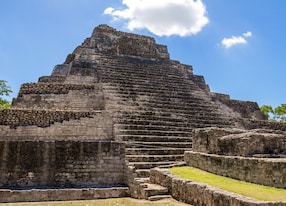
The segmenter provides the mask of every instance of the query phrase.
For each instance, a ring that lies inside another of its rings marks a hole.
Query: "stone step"
[[[176,86],[176,87],[172,86],[172,88],[164,87],[163,88],[161,83],[160,86],[162,87],[157,87],[153,85],[147,85],[149,86],[143,85],[136,85],[136,87],[129,85],[121,85],[114,83],[112,84],[115,86],[107,85],[109,86],[104,86],[104,90],[109,92],[110,93],[115,95],[115,99],[117,97],[128,97],[135,94],[139,96],[143,96],[147,94],[151,97],[156,97],[154,96],[158,95],[158,97],[174,97],[184,99],[202,100],[202,98],[199,98],[195,96],[196,92],[195,92],[190,88],[185,88]],[[198,92],[205,97],[205,95],[201,94],[201,91],[196,91]]]
[[[128,74],[128,78],[127,80],[126,75],[122,74],[121,75],[118,71],[117,73],[113,72],[115,73],[111,73],[107,74],[110,76],[105,76],[100,79],[103,81],[109,81],[114,83],[123,84],[134,84],[152,85],[159,85],[159,83],[162,83],[162,85],[174,85],[174,84],[183,86],[183,84],[188,82],[190,86],[196,86],[191,80],[187,80],[183,78],[170,77],[170,76],[163,79],[164,78],[156,78],[153,76],[149,75],[141,76],[137,74],[136,75],[138,76],[133,76]]]
[[[156,71],[155,72],[156,67],[157,66],[153,64],[151,68],[147,68],[147,67],[141,69],[135,68],[138,66],[128,66],[128,62],[127,64],[125,64],[123,69],[119,64],[115,67],[109,66],[111,65],[105,66],[105,71],[101,70],[99,73],[103,72],[104,73],[105,73],[104,77],[109,78],[116,76],[118,72],[119,73],[119,77],[124,78],[127,74],[129,78],[136,77],[142,77],[140,78],[148,77],[151,79],[156,79],[160,80],[165,79],[173,79],[174,81],[183,80],[188,80],[188,79],[171,71],[171,70],[166,68],[166,70],[160,72]],[[123,62],[119,63],[122,64],[122,63]]]
[[[151,84],[146,80],[139,79],[135,81],[137,82],[124,82],[124,84],[121,82],[110,82],[110,84],[102,83],[104,84],[103,89],[122,95],[127,94],[126,92],[128,92],[132,94],[135,93],[143,95],[146,93],[156,93],[161,96],[166,96],[166,98],[168,94],[172,94],[178,96],[185,99],[184,95],[188,94],[188,96],[190,96],[195,99],[202,99],[198,97],[193,94],[206,94],[199,89],[196,85],[192,85],[183,83],[175,83],[173,82],[171,83],[155,82]],[[168,96],[171,97],[173,96]]]
[[[126,160],[130,162],[159,162],[176,161],[184,161],[184,156],[183,154],[181,155],[126,155]]]
[[[192,150],[188,148],[125,148],[125,154],[128,155],[146,155],[144,154],[151,155],[177,155],[184,154],[185,151]]]
[[[155,80],[150,82],[150,79],[146,78],[137,78],[136,81],[126,81],[126,76],[125,78],[125,82],[123,79],[118,81],[114,80],[108,81],[110,82],[105,81],[101,82],[106,86],[102,88],[104,88],[116,91],[123,91],[123,88],[129,89],[131,90],[135,88],[142,87],[142,88],[144,92],[144,89],[148,90],[152,92],[151,88],[155,86],[156,88],[161,90],[166,92],[167,93],[178,91],[179,92],[190,92],[190,87],[194,87],[197,91],[199,89],[191,82],[184,83],[180,82],[159,82]],[[171,90],[167,90],[168,87]],[[166,88],[165,84],[166,85],[168,86]]]
[[[116,139],[122,141],[128,141],[147,142],[145,141],[152,142],[192,142],[192,137],[187,137],[169,136],[164,136],[146,135],[116,135]]]
[[[222,121],[231,121],[230,119],[223,116],[223,114],[215,113],[200,113],[198,110],[197,114],[194,110],[191,114],[180,112],[176,112],[176,110],[170,110],[166,111],[158,109],[154,111],[153,111],[151,107],[150,110],[146,110],[149,109],[148,107],[143,110],[140,110],[140,108],[134,108],[126,107],[129,109],[126,111],[120,111],[123,113],[119,114],[121,113],[114,114],[119,118],[132,119],[142,120],[146,119],[151,120],[159,120],[176,121],[183,122],[189,119],[191,120],[189,121],[196,120],[201,120],[201,122],[207,122],[211,120]]]
[[[148,197],[148,200],[151,201],[159,201],[160,200],[172,198],[172,196],[170,195],[154,195],[156,196],[152,196]]]
[[[147,142],[129,141],[123,141],[126,145],[127,148],[163,148],[167,149],[172,148],[188,148],[190,151],[192,147],[192,142]]]
[[[171,165],[184,163],[185,162],[177,161],[168,161],[166,162],[129,162],[128,164],[135,167],[135,169],[149,169],[157,167]]]
[[[146,188],[148,186],[144,183],[149,183],[150,179],[149,177],[138,177],[134,178],[134,181],[139,184],[140,184],[142,188]]]
[[[192,132],[193,129],[185,126],[173,126],[155,125],[149,125],[131,124],[114,124],[114,128],[118,129],[133,130],[145,130],[160,131],[164,130],[164,131],[168,130],[169,131],[179,131],[188,132]]]
[[[134,80],[134,82],[130,82],[120,81],[119,80],[113,81],[111,79],[112,86],[106,87],[105,86],[105,90],[107,90],[116,94],[121,95],[132,95],[157,94],[163,97],[169,95],[169,97],[176,96],[183,98],[192,98],[197,99],[210,98],[206,92],[200,89],[196,86],[191,85],[187,84],[182,84],[178,82],[177,83],[173,82],[171,83],[161,82],[151,83],[153,84],[142,82],[141,83],[139,79],[138,80]],[[114,86],[116,88],[111,88]]]
[[[144,107],[139,107],[132,103],[132,104],[127,103],[121,104],[122,103],[115,104],[114,102],[111,106],[111,104],[107,104],[106,107],[107,108],[114,111],[113,113],[118,115],[118,117],[138,119],[145,119],[149,118],[151,120],[157,120],[169,118],[170,119],[176,119],[180,120],[182,119],[187,120],[185,119],[195,120],[197,119],[203,121],[211,120],[224,121],[231,121],[229,115],[227,118],[225,114],[222,114],[213,112],[209,112],[201,110],[196,110],[184,108],[175,108],[151,107],[148,106]],[[157,114],[143,114],[147,112],[147,111],[152,112],[157,112]],[[121,111],[122,113],[119,112]]]
[[[146,126],[144,125],[157,126],[164,126],[188,128],[191,128],[192,126],[191,124],[185,121],[183,121],[180,119],[164,119],[164,121],[158,120],[153,120],[135,119],[131,119],[125,118],[127,119],[119,119],[118,123],[116,124],[129,125],[139,125]],[[171,121],[168,121],[169,120]]]
[[[177,131],[171,131],[165,130],[167,131],[161,130],[151,130],[145,129],[147,130],[118,130],[116,131],[120,134],[133,135],[145,135],[160,136],[164,136],[181,137],[191,137],[191,132]]]
[[[205,100],[206,96],[205,95],[207,94],[201,94],[201,92],[193,92],[191,93],[187,91],[182,92],[180,88],[179,87],[177,93],[175,92],[171,92],[168,90],[163,90],[156,88],[152,88],[154,89],[149,91],[140,87],[139,87],[135,90],[129,90],[129,88],[127,88],[120,90],[117,89],[116,91],[112,90],[105,90],[105,94],[106,93],[110,94],[109,99],[116,100],[120,98],[120,99],[125,100],[134,100],[136,99],[137,101],[141,100],[141,102],[152,102],[152,100],[157,100],[163,102],[167,102],[165,101],[179,103],[181,101],[185,103],[190,103],[190,104],[194,102],[197,103],[203,103],[206,105],[200,105],[207,108],[207,105],[215,105],[210,102]]]
[[[107,96],[113,94],[109,94],[105,96],[105,97],[107,104],[111,105],[113,104],[117,104],[127,106],[137,106],[139,110],[140,108],[143,112],[145,107],[154,108],[153,110],[158,111],[160,111],[160,109],[171,110],[176,110],[180,111],[189,110],[193,111],[196,110],[202,113],[219,113],[219,110],[217,105],[208,103],[206,101],[198,100],[186,99],[170,100],[166,98],[160,98],[148,99],[150,98],[150,94],[146,94],[143,98],[143,96],[130,96],[126,97],[114,96]]]
[[[216,105],[206,104],[208,103],[202,102],[182,102],[184,101],[172,102],[167,99],[162,101],[158,99],[150,100],[143,100],[138,98],[126,99],[118,97],[115,101],[113,96],[112,99],[106,98],[107,100],[112,102],[108,102],[111,106],[111,103],[118,105],[131,106],[137,106],[136,110],[143,110],[143,111],[148,109],[148,111],[157,111],[163,113],[163,112],[172,113],[178,113],[189,114],[198,116],[198,114],[204,115],[219,114],[218,109]],[[203,103],[206,106],[202,106]]]
[[[169,68],[169,74],[171,71],[174,75],[178,73],[178,69],[175,69],[172,67],[170,62],[166,63],[162,62],[164,61],[157,62],[153,61],[149,63],[147,59],[144,59],[144,62],[133,62],[133,60],[129,59],[128,60],[124,59],[118,59],[118,57],[113,57],[113,59],[111,59],[107,62],[100,62],[101,65],[104,66],[105,70],[109,70],[107,72],[114,70],[114,71],[127,72],[131,70],[135,70],[131,73],[136,72],[144,74],[148,74],[148,70],[150,75],[154,73],[157,74],[155,73],[161,74],[167,71],[166,69]],[[122,62],[124,62],[124,65],[122,65]],[[126,69],[127,66],[130,69]],[[154,70],[155,67],[158,70]]]
[[[230,119],[224,118],[226,119],[218,118],[212,118],[212,119],[205,117],[205,119],[201,118],[196,118],[192,117],[186,118],[188,117],[183,117],[179,118],[178,115],[176,118],[159,116],[130,116],[126,117],[119,115],[117,121],[118,119],[117,123],[121,124],[125,124],[127,125],[131,122],[135,124],[136,124],[136,122],[139,124],[144,124],[153,123],[165,125],[182,125],[186,124],[188,128],[197,128],[206,127],[219,126],[217,127],[224,126],[222,127],[233,125],[233,123],[232,119]]]
[[[179,70],[174,69],[169,65],[165,65],[161,62],[160,62],[159,66],[157,62],[152,62],[151,64],[147,65],[145,60],[144,63],[144,67],[140,66],[140,64],[130,64],[130,62],[123,61],[125,62],[124,67],[120,65],[122,65],[122,60],[115,64],[104,64],[105,70],[109,73],[107,74],[112,74],[118,72],[119,72],[125,75],[128,74],[135,76],[136,74],[139,76],[151,76],[151,77],[155,75],[161,78],[165,77],[185,79],[178,71]],[[166,74],[164,75],[161,74]]]
[[[121,67],[122,62],[120,62],[119,65],[114,66],[110,65],[105,65],[105,69],[104,70],[100,70],[101,75],[102,75],[106,78],[111,78],[118,75],[119,77],[123,77],[123,78],[127,76],[130,77],[142,77],[140,78],[148,77],[151,79],[156,79],[160,80],[165,78],[168,79],[172,79],[173,81],[188,80],[190,79],[186,78],[176,71],[171,71],[170,67],[163,70],[162,69],[162,65],[159,67],[153,64],[151,68],[146,67],[138,69],[138,65],[134,66],[128,66],[128,64],[124,64],[124,68]],[[160,70],[162,71],[158,71],[158,69]]]
[[[153,196],[162,195],[167,195],[168,193],[168,188],[155,184],[148,183],[144,183],[148,186],[147,187],[143,189],[144,194],[145,192],[145,197],[149,198],[149,197]]]
[[[141,178],[145,177],[149,177],[150,175],[150,169],[138,169],[135,171],[137,175],[137,177]]]
[[[172,63],[170,62],[166,63],[166,64],[162,61],[158,62],[154,62],[148,63],[144,59],[144,63],[140,62],[134,62],[130,63],[131,60],[128,60],[129,62],[123,59],[121,59],[114,62],[113,63],[107,62],[100,62],[98,67],[99,75],[102,76],[100,75],[106,76],[106,74],[110,74],[110,76],[114,76],[112,74],[116,73],[117,72],[121,73],[123,77],[126,76],[136,76],[136,75],[141,77],[148,76],[156,78],[164,78],[184,79],[188,80],[192,75],[192,71],[190,69],[188,75],[185,74],[187,70],[181,71],[180,69],[173,67]],[[103,68],[105,69],[100,69]]]
[[[124,123],[128,121],[128,120],[145,121],[143,120],[154,121],[163,121],[174,122],[178,122],[186,124],[185,119],[184,120],[183,116],[175,115],[171,113],[165,113],[158,111],[157,115],[155,112],[151,111],[148,112],[146,109],[145,111],[139,110],[136,111],[130,110],[127,112],[121,111],[121,113],[114,113],[115,116],[119,119],[118,123]],[[137,124],[137,123],[138,122],[134,123]]]

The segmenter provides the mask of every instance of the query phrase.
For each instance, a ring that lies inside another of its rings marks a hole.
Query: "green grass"
[[[257,200],[268,201],[286,201],[286,189],[283,189],[266,186],[251,183],[237,180],[217,175],[195,168],[186,166],[187,167],[179,167],[171,168],[170,171],[174,174],[182,178],[191,180],[197,182],[205,183],[212,186],[231,192],[235,193],[252,198]]]
[[[177,202],[177,201],[171,199],[167,199],[156,202],[152,202],[144,200],[138,200],[130,198],[115,198],[111,199],[94,200],[82,201],[73,201],[53,202],[44,202],[30,203],[32,202],[26,203],[16,203],[0,204],[0,206],[180,206],[185,205],[185,204]]]

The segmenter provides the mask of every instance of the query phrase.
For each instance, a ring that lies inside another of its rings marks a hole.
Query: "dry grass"
[[[112,199],[95,200],[81,201],[73,201],[53,202],[44,202],[30,203],[32,202],[26,203],[16,203],[0,204],[0,206],[181,206],[186,205],[186,204],[178,202],[172,199],[166,199],[159,201],[153,202],[144,200],[140,200],[129,198],[114,198]]]

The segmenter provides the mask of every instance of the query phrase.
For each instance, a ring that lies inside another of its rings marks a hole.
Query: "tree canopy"
[[[7,81],[4,80],[0,80],[0,108],[10,108],[11,103],[3,98],[3,96],[9,96],[9,95],[12,91],[11,87],[7,85]]]
[[[260,107],[261,112],[263,112],[266,116],[272,120],[283,122],[285,122],[286,120],[286,104],[280,104],[282,105],[278,106],[277,107],[273,109],[272,106],[268,105],[264,105]]]

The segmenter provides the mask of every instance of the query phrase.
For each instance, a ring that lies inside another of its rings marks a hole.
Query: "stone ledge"
[[[229,177],[241,180],[275,187],[286,188],[286,173],[285,175],[286,167],[286,158],[252,158],[233,156],[226,156],[210,154],[189,151],[185,151],[185,161],[187,165],[202,169],[206,171],[220,175]]]
[[[126,197],[130,196],[128,187],[114,187],[110,188],[83,188],[61,189],[42,189],[20,190],[12,190],[0,189],[0,203],[25,202],[30,202],[53,201],[62,201],[83,200],[104,199],[109,198],[113,198]]]
[[[93,84],[81,84],[83,85],[78,84],[58,83],[52,83],[54,84],[46,83],[26,83],[21,85],[20,91],[18,95],[18,97],[22,97],[24,93],[25,94],[69,94],[67,93],[71,90],[86,90],[97,91],[101,89],[101,87],[97,85]]]
[[[233,193],[229,192],[201,183],[195,182],[188,180],[177,177],[179,176],[173,175],[168,169],[164,169],[154,168],[156,169],[151,169],[150,180],[152,183],[157,184],[164,186],[168,188],[172,197],[180,201],[190,204],[198,206],[286,206],[286,202],[276,202],[260,201],[249,198]]]
[[[63,110],[43,110],[21,109],[0,109],[0,125],[7,125],[11,127],[12,128],[16,128],[19,126],[30,126],[35,125],[39,127],[48,127],[56,122],[60,122],[61,123],[64,121],[75,120],[83,118],[93,118],[93,116],[103,111],[83,111],[77,110],[79,111]]]

